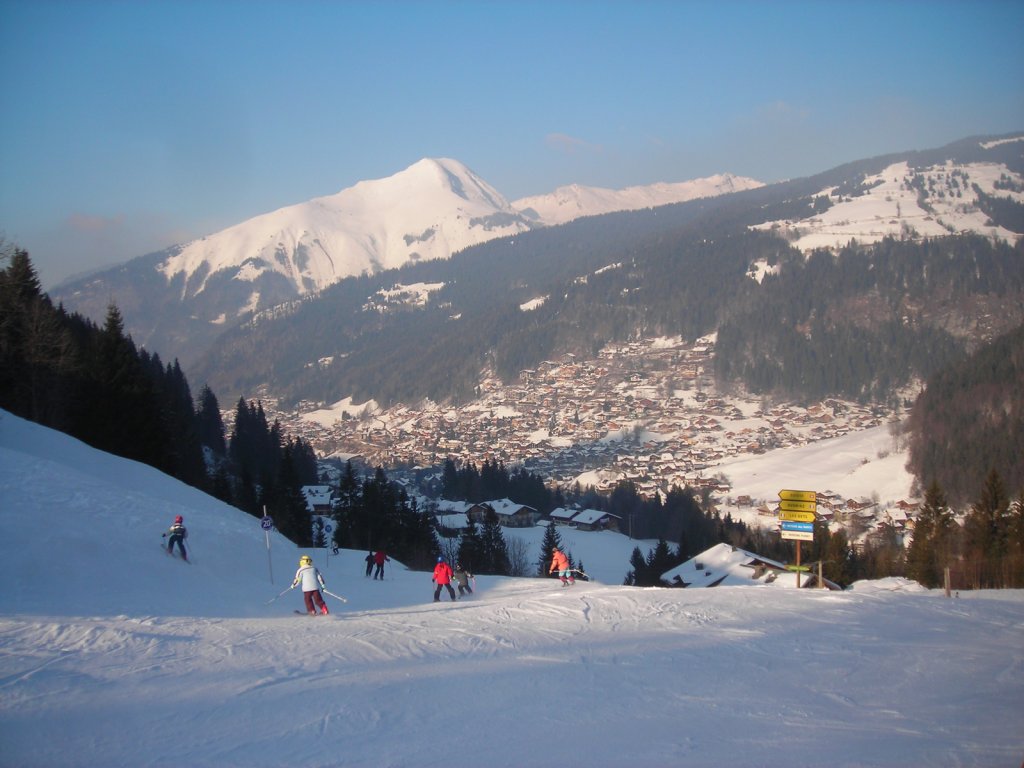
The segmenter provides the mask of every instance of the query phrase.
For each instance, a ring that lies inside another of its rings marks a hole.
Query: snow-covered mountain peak
[[[495,189],[456,160],[426,158],[385,179],[363,181],[338,193],[263,214],[177,249],[158,266],[168,280],[184,274],[186,296],[202,293],[215,275],[255,283],[271,275],[285,280],[297,295],[320,289],[349,276],[398,267],[411,261],[447,258],[454,252],[487,240],[524,231],[530,226]]]

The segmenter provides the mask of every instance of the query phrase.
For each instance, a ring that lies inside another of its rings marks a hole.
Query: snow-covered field
[[[148,468],[91,450],[75,441],[0,411],[0,766],[473,766],[631,766],[1019,766],[1024,755],[1024,591],[965,593],[955,600],[898,580],[859,584],[845,593],[750,587],[678,590],[617,587],[629,563],[605,563],[620,550],[573,532],[574,548],[592,573],[608,573],[616,579],[563,589],[551,580],[477,577],[477,595],[464,601],[432,604],[430,574],[409,572],[393,562],[383,583],[363,577],[363,552],[313,553],[331,590],[348,598],[347,605],[330,598],[331,617],[295,616],[301,600],[296,591],[266,603],[289,585],[300,551],[273,533],[269,552],[257,521]],[[177,513],[186,517],[194,563],[187,565],[160,552],[161,534]],[[810,487],[830,487],[829,478],[807,478]],[[618,536],[625,559],[635,543]]]

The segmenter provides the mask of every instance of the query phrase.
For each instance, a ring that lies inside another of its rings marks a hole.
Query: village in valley
[[[344,401],[326,410],[306,403],[289,413],[275,408],[275,402],[263,401],[269,418],[280,420],[283,430],[307,439],[321,458],[351,459],[369,467],[382,466],[390,478],[401,480],[414,470],[440,466],[449,458],[456,464],[498,462],[510,468],[522,467],[555,486],[609,492],[622,480],[632,481],[642,497],[664,496],[673,486],[692,488],[723,514],[760,527],[778,529],[778,497],[734,485],[722,464],[871,429],[887,431],[892,452],[898,452],[901,410],[836,400],[800,405],[716,390],[711,369],[714,351],[713,335],[692,343],[666,338],[606,346],[595,359],[582,360],[570,354],[521,372],[518,382],[504,386],[494,376],[483,376],[476,401],[460,406],[440,406],[428,402],[382,409],[375,404]],[[901,533],[911,527],[918,502],[910,495],[909,483],[905,495],[884,499],[873,486],[851,494],[818,487],[818,519],[844,528],[855,543],[876,534],[881,527]],[[593,510],[556,510],[551,521],[582,529],[627,531],[628,523],[606,515],[588,516]],[[538,516],[496,499],[492,504],[504,526],[515,527],[536,524]]]

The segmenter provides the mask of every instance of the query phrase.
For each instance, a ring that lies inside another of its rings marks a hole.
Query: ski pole
[[[276,596],[267,601],[266,604],[270,604],[282,596],[293,588],[291,586],[284,590]]]
[[[330,591],[325,588],[322,588],[322,592],[337,599],[338,599],[344,603],[347,603],[347,599]]]

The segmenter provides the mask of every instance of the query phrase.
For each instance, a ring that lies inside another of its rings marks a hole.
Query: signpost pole
[[[798,589],[801,583],[800,574],[802,569],[801,564],[801,544],[803,540],[813,541],[813,533],[817,507],[817,491],[784,489],[779,492],[779,510],[781,539],[796,540],[796,579]]]
[[[267,515],[265,505],[263,508],[263,516],[261,519],[261,527],[265,533],[265,537],[268,562],[268,570],[271,584],[273,584],[272,562],[271,553],[271,547],[269,533],[273,526],[272,519]]]
[[[800,588],[800,576],[801,554],[801,541],[797,539],[796,544],[796,564],[797,568],[796,573],[796,584],[797,588]]]

